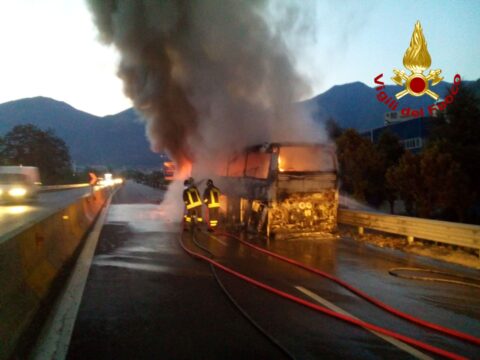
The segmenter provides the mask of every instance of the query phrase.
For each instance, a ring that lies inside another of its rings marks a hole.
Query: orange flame
[[[190,162],[184,161],[181,166],[175,174],[175,179],[178,180],[183,180],[191,176],[192,168],[192,163]]]
[[[280,172],[284,172],[285,171],[283,167],[282,166],[282,160],[280,156],[278,158],[278,168]]]
[[[419,21],[416,22],[409,47],[406,51],[403,59],[403,63],[406,68],[415,73],[421,73],[425,70],[430,67],[431,63],[431,58],[427,48],[427,43],[425,39],[421,25]]]

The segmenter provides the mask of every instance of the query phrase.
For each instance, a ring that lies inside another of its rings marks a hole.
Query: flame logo
[[[421,22],[417,21],[412,36],[409,48],[406,51],[403,59],[403,63],[405,67],[414,73],[421,73],[427,69],[431,66],[431,58],[427,48],[427,43],[423,34],[422,28],[420,23]]]
[[[431,66],[431,58],[427,48],[427,45],[420,22],[418,20],[415,25],[409,47],[406,51],[403,60],[404,67],[411,71],[411,75],[407,75],[404,70],[400,71],[396,69],[393,70],[395,76],[391,78],[397,85],[403,86],[406,88],[395,95],[398,100],[408,94],[417,97],[427,94],[435,100],[439,99],[439,95],[429,89],[429,82],[431,79],[431,86],[434,86],[444,79],[440,77],[441,69],[431,70],[427,77],[422,73]]]

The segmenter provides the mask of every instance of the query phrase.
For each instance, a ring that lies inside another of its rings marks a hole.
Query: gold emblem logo
[[[398,100],[408,94],[418,97],[422,96],[426,94],[438,101],[439,95],[429,89],[429,83],[431,80],[431,86],[434,86],[444,79],[440,77],[441,69],[431,70],[427,76],[422,73],[431,66],[431,58],[427,48],[427,43],[424,37],[421,25],[419,21],[416,22],[408,50],[407,49],[403,58],[403,65],[412,73],[408,76],[403,69],[400,71],[396,69],[393,70],[395,76],[391,78],[396,85],[405,86],[405,89],[397,93],[395,96]]]

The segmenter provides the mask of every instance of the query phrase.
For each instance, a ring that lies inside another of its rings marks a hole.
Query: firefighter
[[[192,224],[194,220],[196,223],[200,223],[203,221],[202,216],[202,204],[199,192],[197,188],[194,183],[194,179],[190,177],[189,179],[185,180],[184,184],[185,188],[183,192],[183,198],[186,208],[186,214],[184,215],[184,219],[186,224]]]
[[[216,228],[218,224],[219,214],[220,200],[219,202],[220,196],[220,190],[216,187],[214,185],[212,180],[208,178],[207,182],[207,186],[204,192],[203,197],[203,202],[207,205],[208,215],[208,231],[212,232]]]

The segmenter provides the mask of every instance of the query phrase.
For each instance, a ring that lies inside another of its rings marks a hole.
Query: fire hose
[[[423,342],[398,333],[381,327],[346,315],[341,314],[319,305],[303,299],[273,287],[269,285],[238,272],[214,260],[209,257],[189,249],[180,238],[180,245],[187,253],[196,258],[203,260],[227,273],[232,275],[267,291],[275,294],[281,297],[332,317],[354,325],[386,335],[437,355],[450,359],[466,359],[460,355],[453,353]]]
[[[290,359],[295,360],[295,357],[274,337],[270,334],[256,321],[251,317],[248,313],[234,298],[221,281],[219,276],[214,265],[211,263],[209,263],[210,269],[217,283],[223,292],[229,300],[246,319],[264,336],[285,355]],[[195,233],[193,230],[192,235],[192,240],[194,244],[208,254],[210,258],[214,258],[214,254],[208,249],[199,243],[198,242],[195,237]]]
[[[298,261],[281,255],[265,249],[259,246],[250,243],[242,239],[235,235],[227,233],[218,233],[216,234],[234,238],[243,244],[256,250],[283,261],[292,264],[328,279],[340,285],[351,292],[361,297],[380,308],[395,315],[411,322],[459,339],[471,342],[477,345],[480,345],[480,338],[452,329],[444,327],[440,325],[429,322],[398,310],[368,295],[362,291],[354,287],[342,280],[330,274],[302,263]]]

